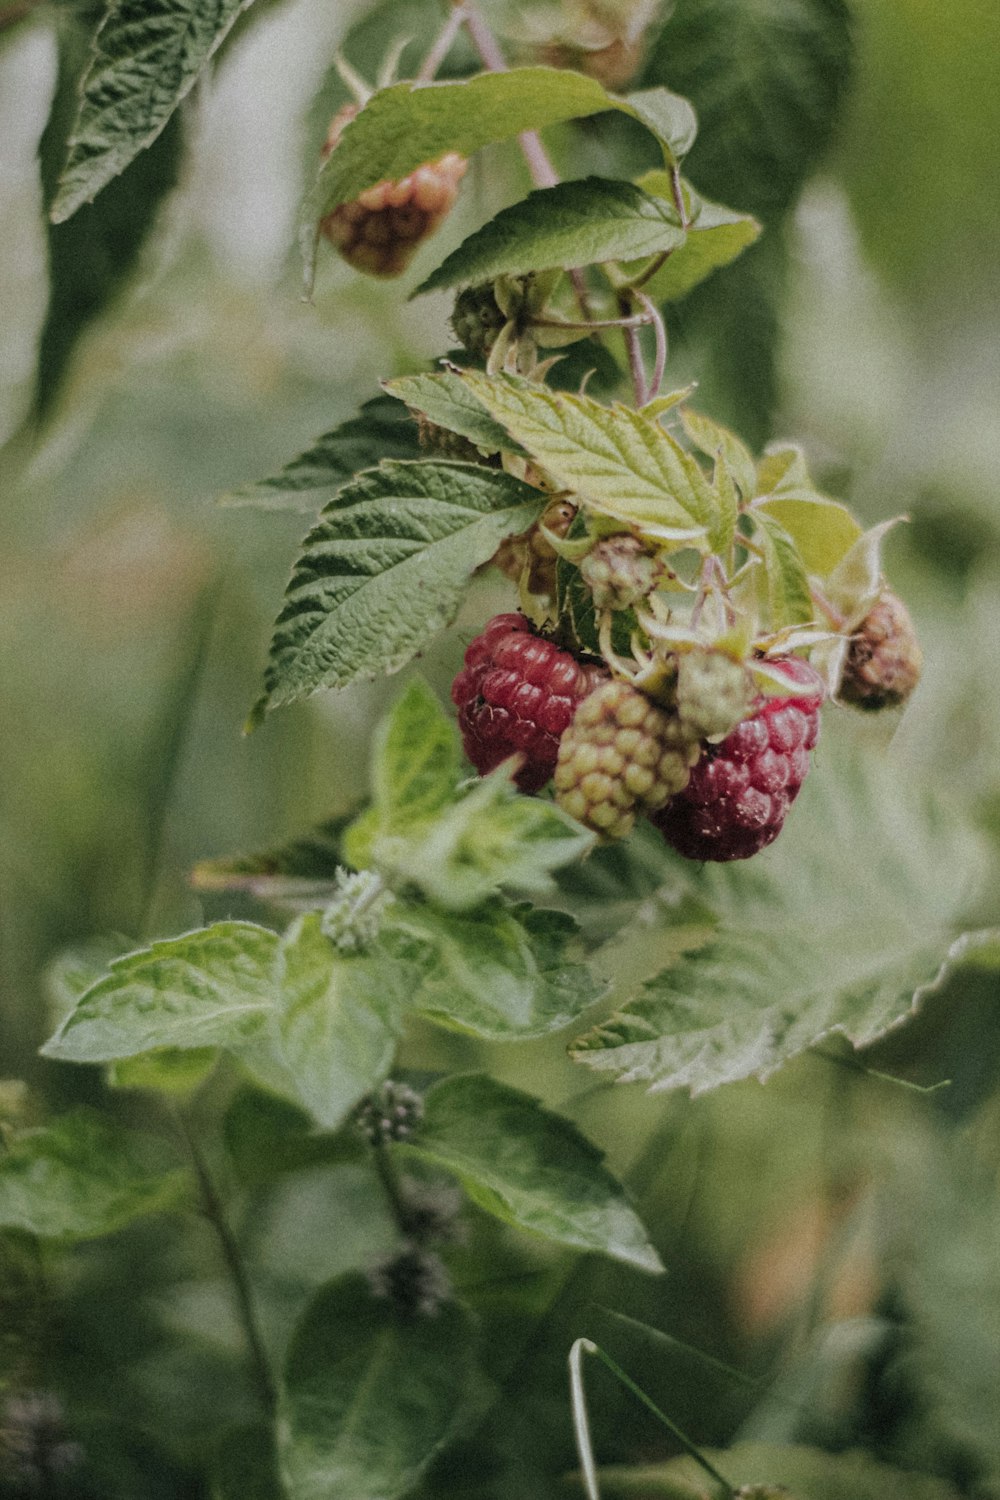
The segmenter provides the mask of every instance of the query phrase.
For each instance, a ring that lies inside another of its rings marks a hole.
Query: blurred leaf
[[[958,1492],[941,1479],[890,1468],[862,1453],[833,1454],[810,1448],[741,1444],[726,1450],[708,1450],[706,1455],[733,1484],[762,1500],[768,1500],[767,1486],[775,1486],[776,1498],[787,1494],[787,1500],[958,1500]],[[600,1470],[601,1493],[608,1500],[710,1500],[712,1486],[693,1459],[684,1457],[663,1465],[638,1468],[604,1468]]]
[[[118,175],[161,134],[178,104],[190,92],[201,72],[241,12],[249,7],[251,0],[216,0],[208,8],[194,0],[119,0],[106,14],[93,43],[93,56],[83,80],[79,114],[70,136],[68,154],[51,212],[54,223],[63,222]]]
[[[138,1217],[177,1207],[188,1191],[188,1175],[180,1169],[166,1170],[152,1165],[155,1145],[108,1123],[90,1111],[78,1110],[60,1117],[47,1126],[18,1132],[7,1137],[7,1148],[0,1156],[0,1228],[21,1230],[40,1238],[61,1241],[85,1240],[112,1233]]]
[[[805,623],[814,619],[815,611],[805,567],[795,543],[782,526],[765,511],[755,510],[753,514],[755,525],[755,537],[763,549],[770,630],[776,632],[795,624]]]
[[[666,82],[692,99],[701,127],[687,163],[693,177],[712,196],[734,203],[767,220],[791,206],[804,180],[830,143],[850,79],[852,58],[850,11],[842,0],[678,0],[648,60],[644,75],[647,82]]]
[[[309,1114],[296,1104],[270,1093],[245,1085],[238,1089],[228,1107],[223,1124],[223,1133],[228,1153],[241,1183],[251,1186],[266,1183],[283,1174],[314,1165],[356,1160],[361,1156],[363,1148],[360,1135],[346,1131],[336,1135],[317,1132]]]
[[[215,1460],[211,1500],[286,1500],[279,1476],[274,1434],[271,1428],[260,1424],[247,1424],[227,1432],[220,1443]]]
[[[416,289],[418,293],[465,284],[492,281],[505,274],[518,276],[556,268],[567,269],[620,259],[635,259],[679,249],[686,237],[673,204],[627,182],[589,177],[534,191],[519,203],[513,204],[472,234]]]
[[[822,578],[829,575],[861,535],[860,527],[847,507],[820,495],[785,497],[779,491],[754,509],[754,515],[764,513],[772,517],[792,540],[807,571]]]
[[[75,345],[90,323],[107,309],[139,267],[143,250],[164,197],[178,184],[182,163],[180,120],[174,120],[144,157],[135,161],[95,206],[86,206],[71,223],[48,223],[49,303],[40,339],[35,405],[35,416],[46,415],[59,387]],[[79,103],[81,78],[90,56],[90,43],[98,12],[59,6],[55,15],[60,62],[55,98],[39,149],[44,201],[50,207],[56,194],[58,175],[66,154],[67,140]]]
[[[253,716],[321,690],[398,670],[422,648],[430,636],[452,620],[474,570],[489,559],[505,536],[528,529],[546,500],[538,491],[503,473],[473,465],[437,462],[407,463],[389,461],[345,487],[327,507],[306,538],[274,630],[263,694]]]
[[[857,626],[876,602],[883,587],[882,556],[882,543],[886,533],[897,523],[898,517],[878,525],[859,535],[851,547],[840,559],[826,579],[825,590],[832,603],[840,610],[848,627]]]
[[[657,302],[669,302],[683,297],[718,269],[728,265],[759,237],[761,225],[752,217],[698,197],[695,215],[688,227],[685,241],[672,251],[665,262],[644,285],[644,290]],[[659,169],[642,174],[636,185],[651,194],[669,199],[672,193],[671,175]]]
[[[334,891],[337,870],[345,866],[346,860],[342,847],[342,835],[357,814],[351,813],[329,818],[309,832],[275,848],[255,854],[229,856],[201,861],[192,868],[190,881],[196,891],[246,891],[262,901],[273,901],[284,906],[307,905],[317,907],[329,900]]]
[[[495,422],[473,395],[456,369],[441,372],[404,376],[385,382],[386,390],[409,407],[424,414],[432,422],[469,439],[485,453],[523,452],[501,425]]]
[[[511,910],[496,902],[462,913],[437,911],[430,907],[399,902],[390,910],[386,925],[416,939],[424,949],[423,976],[413,998],[414,1007],[438,1023],[493,1040],[521,1040],[563,1028],[601,996],[603,989],[583,964],[572,960],[568,949],[578,930],[573,919],[561,913],[522,907]]]
[[[456,1174],[474,1203],[501,1220],[576,1248],[599,1252],[654,1273],[663,1269],[660,1259],[618,1182],[603,1165],[603,1154],[584,1137],[570,1121],[543,1108],[533,1097],[480,1073],[452,1076],[435,1085],[425,1097],[425,1116],[406,1150]]]
[[[696,464],[662,428],[642,414],[624,406],[607,407],[589,397],[554,391],[515,377],[493,378],[468,370],[463,375],[475,396],[548,471],[560,486],[578,493],[590,508],[631,525],[641,526],[646,534],[666,540],[690,540],[714,522],[717,503],[710,484]]]
[[[572,1045],[575,1059],[626,1081],[645,1081],[654,1090],[686,1086],[694,1095],[747,1076],[765,1079],[790,1058],[837,1032],[862,1047],[903,1021],[954,967],[969,958],[970,942],[955,936],[966,898],[983,869],[984,849],[954,813],[914,796],[897,769],[824,757],[774,848],[755,858],[753,867],[717,866],[689,874],[686,884],[717,915],[718,927],[706,945],[646,983],[637,998]]]
[[[217,1054],[215,1048],[199,1048],[190,1050],[164,1049],[111,1063],[107,1071],[109,1086],[121,1089],[151,1090],[168,1094],[186,1095],[200,1086],[212,1071],[217,1061]]]
[[[688,104],[658,87],[625,99],[609,93],[594,79],[566,70],[534,67],[484,73],[460,81],[425,84],[400,83],[377,91],[344,130],[335,151],[330,153],[304,203],[301,218],[301,239],[307,285],[312,283],[318,222],[338,205],[352,200],[367,188],[384,179],[399,180],[421,165],[451,151],[468,156],[486,145],[509,140],[522,132],[613,109],[632,115],[657,135],[669,159],[681,155],[693,136],[693,115]]]
[[[347,420],[319,438],[313,446],[274,476],[241,486],[225,495],[220,503],[228,506],[313,513],[318,502],[327,498],[360,471],[374,466],[384,459],[418,459],[421,455],[416,425],[397,403],[383,394],[363,403],[357,416]]]
[[[84,993],[76,1007],[42,1049],[43,1055],[73,1062],[113,1061],[161,1048],[191,1049],[217,1045],[237,1046],[261,1031],[274,1002],[274,964],[280,942],[275,932],[246,922],[225,922],[161,942],[113,961],[108,974]]]
[[[339,1494],[354,1500],[398,1500],[413,1488],[426,1466],[460,1421],[475,1375],[470,1316],[456,1302],[444,1301],[432,1316],[398,1314],[388,1300],[374,1296],[364,1276],[350,1272],[327,1284],[307,1308],[294,1334],[286,1362],[278,1428],[280,1466],[290,1500],[315,1500]]]

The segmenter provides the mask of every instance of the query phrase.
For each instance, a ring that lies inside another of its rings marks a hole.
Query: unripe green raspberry
[[[471,354],[484,358],[488,357],[507,318],[498,303],[491,282],[466,288],[458,293],[451,317],[451,326],[461,345]]]
[[[682,654],[679,661],[676,689],[676,711],[693,739],[705,739],[727,735],[749,712],[753,696],[753,688],[747,669],[722,652],[709,649],[696,649]]]
[[[891,591],[885,590],[858,628],[850,643],[839,692],[842,700],[864,710],[873,711],[899,706],[909,697],[919,680],[922,668],[922,653],[911,617],[903,602]]]
[[[556,799],[561,808],[582,823],[609,838],[622,838],[631,831],[636,811],[651,812],[660,808],[687,784],[691,766],[700,756],[700,746],[688,734],[674,714],[658,706],[627,682],[605,682],[582,701],[561,740],[554,778]]]
[[[647,551],[642,542],[631,534],[625,533],[604,538],[585,556],[580,565],[581,576],[592,592],[596,609],[621,610],[633,606],[653,591],[663,570],[662,562]]]

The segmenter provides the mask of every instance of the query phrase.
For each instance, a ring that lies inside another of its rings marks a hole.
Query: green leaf
[[[612,260],[635,259],[675,250],[684,243],[685,234],[673,205],[627,182],[590,177],[534,191],[523,200],[505,209],[469,237],[416,289],[418,293],[464,284],[491,281],[504,274],[518,275],[558,268],[564,270]]]
[[[732,201],[767,220],[790,207],[807,175],[829,145],[850,81],[852,55],[850,11],[841,0],[679,0],[649,59],[643,76],[652,81],[664,81],[691,98],[700,122],[700,132],[687,164],[694,179],[713,197]]]
[[[113,1127],[91,1111],[79,1110],[62,1116],[45,1127],[21,1131],[7,1138],[7,1148],[0,1157],[0,1228],[20,1230],[43,1239],[68,1242],[90,1239],[116,1231],[136,1218],[177,1207],[189,1188],[186,1173],[179,1169],[165,1170],[155,1143]]]
[[[754,514],[764,513],[772,517],[792,540],[808,573],[824,578],[831,573],[861,535],[861,528],[847,507],[818,494],[782,497],[779,492],[754,508]]]
[[[211,1500],[287,1500],[278,1472],[274,1433],[270,1427],[262,1424],[247,1424],[228,1430],[220,1442],[213,1466]]]
[[[339,204],[353,200],[367,188],[384,179],[399,180],[422,164],[451,151],[468,156],[484,146],[512,139],[525,130],[534,130],[615,108],[639,120],[660,137],[667,158],[673,160],[692,136],[690,109],[664,89],[650,89],[626,99],[608,93],[598,81],[567,70],[531,67],[479,74],[469,79],[429,84],[400,83],[377,91],[343,132],[336,150],[329,155],[303,205],[301,238],[307,285],[312,282],[318,222]]]
[[[60,388],[72,353],[88,326],[112,305],[141,267],[143,251],[156,224],[159,207],[178,182],[182,166],[182,142],[179,120],[174,120],[149,152],[129,166],[121,180],[113,184],[98,204],[85,208],[70,224],[48,224],[49,302],[40,338],[34,415],[46,417]],[[39,149],[44,201],[48,208],[56,195],[58,175],[66,156],[67,139],[79,106],[81,78],[90,58],[92,30],[86,16],[65,5],[54,10],[59,57],[56,93]]]
[[[702,453],[714,459],[721,453],[727,462],[729,469],[745,500],[750,500],[756,492],[756,470],[752,456],[738,437],[727,428],[685,405],[681,410],[681,418],[684,429],[689,438]]]
[[[212,1071],[217,1061],[217,1054],[215,1048],[200,1048],[187,1050],[165,1049],[140,1055],[109,1064],[108,1081],[111,1087],[122,1089],[148,1090],[171,1095],[185,1095],[200,1086]]]
[[[408,834],[375,836],[371,844],[372,862],[394,881],[413,885],[442,907],[465,912],[492,898],[502,887],[539,894],[552,889],[551,871],[583,855],[593,844],[595,836],[561,811],[554,803],[521,795],[511,781],[509,767],[503,766],[473,784],[454,804],[426,823],[413,826]]]
[[[383,394],[363,404],[358,415],[342,423],[319,438],[313,446],[272,477],[240,487],[223,497],[222,504],[263,509],[313,513],[319,501],[329,498],[359,471],[372,467],[384,459],[416,459],[421,456],[416,425],[408,415],[401,411],[397,402]]]
[[[577,924],[564,913],[522,906],[511,910],[496,902],[469,912],[441,911],[398,901],[387,918],[387,926],[415,940],[422,950],[423,976],[413,998],[413,1007],[440,1024],[492,1040],[520,1040],[562,1029],[600,998],[604,988],[581,962],[573,960],[570,947],[578,932]]]
[[[884,522],[857,536],[856,540],[825,579],[825,591],[828,598],[840,611],[848,628],[858,625],[877,600],[883,586],[881,551],[883,539],[887,533],[899,521],[898,517]]]
[[[694,1095],[747,1076],[766,1079],[789,1059],[837,1033],[861,1048],[904,1021],[957,964],[970,961],[973,945],[956,937],[966,896],[983,872],[983,849],[952,811],[914,797],[898,767],[860,763],[856,745],[848,736],[839,753],[828,746],[775,846],[754,859],[752,868],[718,865],[696,873],[685,863],[686,885],[718,919],[708,944],[651,979],[621,1010],[573,1044],[573,1057],[593,1068],[658,1089],[687,1087]],[[661,920],[670,925],[677,895],[675,890]],[[647,923],[645,941],[656,941]]]
[[[272,1034],[240,1050],[242,1057],[266,1081],[270,1073],[269,1063],[276,1067],[275,1081],[287,1074],[286,1092],[303,1104],[323,1129],[336,1129],[359,1099],[387,1076],[393,1061],[403,1011],[412,994],[409,972],[377,946],[363,956],[345,955],[323,934],[320,913],[310,913],[296,919],[281,941],[276,968],[277,994]]]
[[[336,1134],[318,1133],[308,1112],[291,1101],[246,1084],[237,1090],[225,1114],[223,1134],[228,1154],[240,1183],[252,1187],[271,1182],[280,1175],[316,1165],[358,1160],[365,1149],[359,1133],[344,1130]]]
[[[763,548],[769,621],[771,630],[777,632],[790,625],[812,621],[815,613],[805,566],[794,541],[777,521],[766,512],[754,510],[753,515],[756,524],[755,537]]]
[[[352,482],[325,508],[316,527],[307,536],[273,634],[263,696],[255,711],[256,715],[319,690],[398,670],[454,617],[473,571],[492,556],[503,537],[529,528],[544,507],[545,495],[504,473],[473,465],[440,462],[406,463],[392,461]]]
[[[315,906],[324,904],[334,894],[336,873],[348,863],[343,848],[343,835],[356,814],[352,813],[330,818],[310,831],[280,846],[256,854],[228,856],[199,862],[191,871],[190,882],[195,890],[207,892],[244,891],[265,902],[270,901],[286,906]]]
[[[690,542],[715,523],[717,502],[709,482],[693,460],[661,427],[640,413],[623,406],[606,407],[591,398],[552,390],[512,377],[490,377],[468,370],[463,377],[479,400],[546,469],[560,486],[577,493],[591,509],[640,528],[650,537]]]
[[[94,55],[83,81],[81,105],[51,215],[56,224],[67,219],[82,205],[88,202],[161,134],[178,104],[190,91],[209,60],[250,0],[137,0],[119,0],[108,11],[94,41]]]
[[[486,454],[524,451],[508,435],[503,427],[493,420],[473,395],[457,370],[401,377],[385,382],[385,387],[391,396],[422,413],[433,422],[472,441]]]
[[[330,1282],[310,1303],[293,1336],[286,1363],[280,1400],[278,1433],[280,1465],[289,1500],[326,1500],[335,1495],[357,1500],[399,1500],[414,1487],[429,1462],[459,1424],[475,1380],[472,1327],[468,1314],[454,1301],[444,1301],[432,1316],[400,1317],[387,1299],[375,1297],[365,1277],[353,1271]]]
[[[685,98],[661,86],[631,92],[627,97],[628,110],[655,134],[665,149],[664,154],[669,164],[677,166],[693,147],[698,130],[698,120],[691,103]]]
[[[380,830],[387,834],[405,833],[440,812],[452,799],[462,771],[456,728],[429,686],[420,677],[410,681],[376,732],[372,756],[372,786],[374,805],[380,819]]]
[[[695,217],[688,226],[686,239],[644,285],[645,292],[659,303],[680,299],[715,271],[729,264],[757,239],[761,232],[761,225],[752,217],[699,198]],[[656,170],[640,176],[636,184],[648,193],[667,199],[671,198],[671,178],[668,172]]]
[[[402,1149],[457,1175],[470,1198],[484,1210],[507,1223],[581,1250],[596,1251],[653,1273],[663,1270],[662,1263],[619,1183],[603,1165],[603,1154],[568,1120],[547,1110],[532,1096],[481,1074],[453,1075],[434,1086],[425,1097],[425,1114],[413,1142]]]
[[[706,1450],[706,1457],[734,1486],[767,1500],[769,1486],[774,1486],[775,1500],[959,1500],[958,1491],[943,1480],[889,1467],[861,1452],[833,1453],[805,1447],[742,1443],[725,1450]],[[661,1465],[637,1467],[605,1467],[599,1470],[601,1493],[605,1500],[703,1500],[707,1492],[704,1471],[693,1458],[683,1457]]]
[[[274,964],[279,942],[275,932],[246,922],[222,922],[151,946],[113,961],[108,975],[89,988],[42,1051],[44,1056],[81,1063],[118,1060],[162,1048],[195,1049],[216,1045],[237,1046],[258,1033],[265,1022],[274,1000]]]

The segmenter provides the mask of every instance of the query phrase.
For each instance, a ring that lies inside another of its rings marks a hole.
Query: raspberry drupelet
[[[527,619],[516,612],[495,616],[467,648],[464,667],[453,681],[451,696],[456,706],[466,755],[480,774],[486,774],[516,752],[524,757],[514,779],[521,792],[536,792],[550,779],[556,764],[560,738],[574,716],[578,704],[607,675],[602,667],[583,664],[569,653],[533,631]]]
[[[808,771],[810,752],[817,743],[823,688],[818,674],[803,660],[788,658],[778,663],[787,676],[802,687],[800,695],[763,698],[752,714],[742,720],[720,744],[707,746],[692,771],[687,786],[651,819],[670,845],[685,857],[700,861],[727,861],[752,857],[776,838]]]

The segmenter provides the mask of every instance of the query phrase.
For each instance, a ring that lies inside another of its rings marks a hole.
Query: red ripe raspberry
[[[536,792],[550,779],[556,763],[560,738],[573,718],[577,705],[605,675],[602,668],[582,665],[571,654],[533,632],[527,618],[514,612],[495,616],[465,652],[465,665],[453,682],[451,696],[456,705],[466,755],[480,774],[486,774],[515,752],[524,757],[514,781],[523,792]]]
[[[359,194],[356,200],[340,204],[320,221],[320,229],[353,268],[382,278],[402,275],[420,243],[436,229],[456,201],[459,184],[468,166],[465,157],[451,151],[433,162],[423,164],[399,181],[384,179]],[[359,111],[356,104],[345,105],[332,120],[323,152],[324,159],[336,148],[344,129]]]
[[[805,690],[799,696],[759,699],[755,712],[740,722],[720,744],[706,746],[690,777],[687,787],[651,819],[671,845],[685,857],[700,861],[726,861],[750,857],[774,841],[809,769],[809,755],[819,736],[819,710],[823,695],[821,680],[808,664],[793,657],[780,663],[785,673]]]

